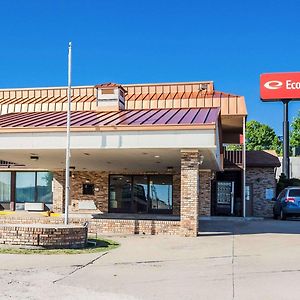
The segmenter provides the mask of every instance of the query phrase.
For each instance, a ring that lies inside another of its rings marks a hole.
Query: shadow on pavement
[[[226,235],[261,234],[269,233],[280,234],[300,234],[300,219],[298,218],[292,219],[292,218],[285,221],[269,219],[261,220],[236,220],[201,220],[199,226],[200,230],[199,235],[202,236],[215,236]]]

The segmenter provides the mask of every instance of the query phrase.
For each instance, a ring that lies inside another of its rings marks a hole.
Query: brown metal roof
[[[71,115],[71,127],[90,127],[129,126],[138,127],[149,126],[153,127],[158,126],[165,126],[172,125],[177,126],[184,125],[182,126],[192,125],[194,126],[216,124],[219,116],[220,110],[219,108],[193,108],[183,109],[180,108],[176,109],[127,110],[115,112],[78,111],[73,111]],[[60,111],[62,112],[40,112],[12,113],[0,116],[0,129],[15,128],[33,128],[66,127],[66,112]]]
[[[104,83],[95,85],[95,88],[113,88],[117,87],[123,89],[125,92],[125,90],[122,85],[116,83],[108,82],[109,83]]]
[[[246,154],[246,161],[247,167],[279,167],[282,165],[281,164],[277,156],[275,151],[247,151]]]
[[[274,168],[276,167],[280,167],[281,164],[277,156],[275,151],[266,151],[260,150],[262,151],[246,151],[246,167],[262,167],[260,168],[270,167]],[[242,166],[243,159],[243,155],[242,150],[236,150],[230,151],[226,150],[228,151],[224,151],[224,164],[225,168],[238,168]]]
[[[226,93],[215,91],[212,82],[207,81],[205,82],[168,83],[148,84],[126,84],[121,86],[128,92],[125,98],[126,109],[156,109],[179,108],[200,108],[221,107],[221,116],[243,116],[247,114],[244,97]],[[67,87],[59,87],[57,88],[12,89],[0,90],[0,114],[4,114],[18,112],[32,112],[67,111]],[[96,109],[96,92],[97,88],[94,86],[86,86],[82,87],[72,87],[72,111],[87,111]],[[106,83],[98,87],[112,87],[121,85],[111,83]]]

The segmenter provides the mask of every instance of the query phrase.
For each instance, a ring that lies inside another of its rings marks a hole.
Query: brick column
[[[53,211],[56,212],[63,213],[64,209],[64,171],[56,172],[58,171],[54,172],[53,173],[53,184],[52,182],[53,190]]]
[[[211,214],[211,171],[205,170],[201,170],[200,168],[200,186],[199,213],[202,216],[210,216]]]
[[[198,223],[199,209],[199,151],[194,150],[192,151],[181,151],[181,199],[180,218],[181,234],[184,236],[197,236],[199,227]]]
[[[181,175],[179,174],[174,174],[173,177],[173,215],[180,215],[180,210],[181,188]]]

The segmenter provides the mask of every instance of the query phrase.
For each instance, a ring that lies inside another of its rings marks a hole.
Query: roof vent
[[[103,83],[105,84],[101,84],[94,86],[97,90],[97,110],[102,111],[115,111],[124,110],[125,108],[125,99],[126,91],[121,85],[113,83]]]
[[[208,90],[208,84],[204,83],[201,83],[199,86],[199,90],[201,91],[206,90]]]

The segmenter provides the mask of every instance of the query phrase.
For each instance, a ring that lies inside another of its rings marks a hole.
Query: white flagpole
[[[65,178],[65,213],[64,224],[67,225],[68,223],[69,201],[70,199],[70,155],[71,157],[70,148],[70,130],[71,108],[71,73],[72,51],[72,44],[73,43],[69,42],[68,53],[68,96],[67,117],[67,138],[66,153],[66,157]]]

